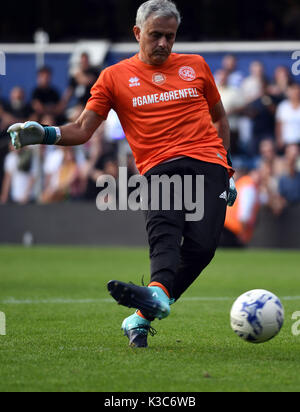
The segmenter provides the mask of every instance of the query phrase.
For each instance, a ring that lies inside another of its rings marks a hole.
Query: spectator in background
[[[264,67],[260,62],[254,61],[250,66],[250,76],[245,79],[242,72],[237,69],[237,58],[231,54],[223,58],[222,68],[214,74],[230,123],[232,134],[232,152],[244,167],[251,168],[253,163],[257,165],[257,158],[251,159],[259,154],[261,158],[258,166],[260,174],[260,199],[263,204],[271,208],[276,215],[280,214],[287,201],[279,195],[279,181],[281,176],[285,174],[283,181],[291,176],[289,156],[281,157],[277,156],[274,140],[279,142],[280,151],[283,151],[287,143],[300,142],[300,85],[293,85],[288,67],[278,66],[274,72],[274,82],[269,86],[265,80]],[[87,53],[82,53],[78,66],[71,76],[69,86],[66,91],[62,102],[59,102],[59,94],[51,85],[51,70],[44,68],[38,72],[38,86],[34,94],[35,116],[30,113],[30,105],[26,102],[24,90],[20,87],[14,87],[11,91],[9,101],[0,103],[0,129],[5,130],[10,123],[26,121],[30,117],[44,124],[59,124],[56,115],[66,108],[73,97],[77,104],[66,111],[66,115],[71,123],[79,117],[90,94],[90,88],[100,73],[100,69],[93,67]],[[80,176],[69,193],[71,198],[77,198],[82,187],[87,199],[95,200],[99,191],[96,187],[97,178],[111,169],[115,173],[116,159],[124,134],[113,111],[106,122],[86,145],[75,149],[75,159]],[[43,193],[47,193],[58,186],[59,175],[65,155],[60,146],[41,148]],[[13,188],[18,187],[18,175],[14,182],[7,180],[11,173],[4,172],[6,177],[2,192],[1,200],[10,198],[8,194],[19,192]],[[129,174],[137,172],[133,157],[124,151],[130,169]],[[7,153],[6,137],[3,133],[3,144],[0,148],[0,156],[4,159]],[[37,169],[38,156],[34,162],[33,171]],[[9,167],[14,163],[10,160],[5,163]],[[12,195],[14,201],[21,197]],[[40,187],[34,178],[36,188]],[[275,106],[281,102],[277,111]],[[248,157],[238,156],[244,154]],[[23,203],[28,201],[28,195],[26,199]],[[61,201],[67,197],[62,196]],[[29,198],[33,199],[32,193]]]
[[[259,188],[261,180],[260,172],[256,170],[252,170],[249,174],[242,177],[235,183],[239,194],[236,203],[232,208],[228,208],[226,217],[224,230],[221,238],[220,247],[246,247],[250,242],[253,236],[260,205],[259,196]]]
[[[32,113],[32,109],[31,104],[27,103],[24,89],[22,87],[16,86],[11,90],[10,97],[6,110],[12,117],[18,121],[22,122],[28,119]]]
[[[102,159],[103,166],[103,170],[97,169],[92,170],[90,176],[93,181],[94,179],[94,185],[98,187],[97,200],[97,207],[102,209],[102,206],[105,210],[109,206],[116,206],[118,199],[118,189],[116,195],[112,192],[108,196],[106,184],[108,182],[104,179],[102,182],[102,178],[108,175],[114,178],[119,186],[118,175],[119,170],[118,167],[118,162],[116,158],[108,155]]]
[[[3,103],[2,108],[2,116],[1,114],[2,120],[1,129],[5,130],[10,125],[17,122],[21,122],[22,123],[28,120],[32,113],[32,108],[30,104],[26,102],[25,93],[24,89],[18,86],[16,86],[11,90],[10,94],[10,98],[7,103]]]
[[[239,139],[238,126],[239,114],[241,110],[245,105],[245,101],[243,96],[239,88],[229,84],[228,80],[229,74],[223,69],[219,69],[215,74],[216,83],[223,102],[224,107],[227,115],[230,126],[231,132],[231,151],[233,155],[238,154],[239,150]]]
[[[10,147],[10,151],[7,155],[4,162],[4,171],[5,173],[2,186],[1,195],[1,203],[6,204],[11,200],[16,203],[22,204],[26,204],[33,200],[33,189],[38,173],[38,167],[31,148],[25,148],[18,152],[14,151],[12,147]]]
[[[235,56],[230,54],[224,57],[222,63],[222,69],[224,69],[227,74],[228,78],[228,85],[230,86],[239,88],[244,78],[244,76],[242,72],[237,69],[237,60]]]
[[[82,188],[80,178],[80,174],[79,169],[76,162],[73,148],[67,148],[62,148],[64,157],[62,163],[58,169],[56,174],[52,180],[50,185],[46,188],[39,201],[44,204],[59,202],[70,198],[75,199],[79,198],[82,194]]]
[[[241,92],[245,101],[245,109],[241,113],[238,124],[239,132],[240,145],[242,153],[250,158],[254,157],[253,140],[253,123],[252,119],[247,110],[247,106],[258,98],[262,93],[263,83],[265,80],[264,72],[264,68],[262,64],[258,61],[254,61],[250,66],[250,75],[242,82],[241,87]]]
[[[268,85],[266,81],[262,82],[261,87],[261,91],[258,98],[253,101],[246,106],[245,111],[251,120],[252,122],[252,139],[251,143],[252,149],[252,154],[256,157],[259,153],[259,148],[262,141],[266,140],[270,141],[275,141],[275,122],[276,104],[274,99],[268,92]]]
[[[300,144],[300,85],[295,83],[288,87],[287,95],[288,99],[280,103],[277,109],[276,116],[276,134],[277,146],[279,150],[284,150],[285,145],[296,144]]]
[[[277,179],[284,174],[286,169],[285,166],[285,162],[282,157],[277,155],[275,143],[273,139],[266,139],[262,141],[261,140],[259,148],[260,160],[259,169],[263,164],[269,167],[271,171],[272,176],[273,176]]]
[[[57,181],[60,169],[62,165],[64,158],[64,152],[60,147],[56,147],[52,150],[48,151],[44,153],[43,172],[44,179],[43,184],[43,193],[49,193],[53,188],[57,187]],[[43,195],[42,198],[43,200]]]
[[[94,200],[99,192],[96,186],[96,182],[100,176],[109,174],[116,178],[117,178],[118,174],[118,161],[115,152],[110,150],[104,143],[101,148],[100,154],[97,159],[90,159],[94,161],[88,161],[85,167],[84,175],[87,179],[87,184],[85,196],[86,200]]]
[[[60,96],[57,90],[51,85],[52,79],[52,70],[48,67],[43,67],[38,71],[37,78],[37,86],[34,90],[32,94],[32,106],[36,115],[40,118],[40,117],[48,114],[57,116],[61,114],[62,108],[60,104]]]
[[[287,169],[287,174],[281,177],[279,181],[279,192],[281,196],[287,204],[292,204],[300,202],[300,173],[297,167],[297,163],[299,158],[300,153],[298,145],[293,144],[287,146],[285,150],[285,157]]]
[[[129,179],[132,176],[137,175],[139,174],[134,157],[132,153],[128,153],[127,156],[127,161],[128,173]]]
[[[53,145],[55,146],[42,146],[40,147],[42,159],[42,171],[43,181],[42,190],[39,191],[39,201],[42,203],[50,203],[59,201],[59,196],[56,192],[60,185],[59,181],[62,168],[66,168],[66,154],[60,146]],[[83,166],[90,154],[90,151],[96,154],[96,150],[90,148],[92,139],[86,145],[76,147],[72,149],[72,155],[76,164],[78,175],[74,183],[71,183],[72,189],[65,197],[61,195],[61,201],[68,199],[76,199],[81,198],[85,191],[86,182],[87,178],[82,171]],[[77,105],[68,111],[66,115],[69,121],[71,121],[78,118],[84,109],[81,105]],[[41,118],[41,124],[55,124],[55,117],[51,115],[46,115]],[[70,171],[70,161],[68,164]]]
[[[89,54],[83,52],[80,58],[79,66],[72,76],[71,76],[69,81],[69,85],[65,92],[62,100],[64,107],[67,107],[73,96],[77,99],[75,104],[79,104],[85,106],[91,95],[90,92],[91,88],[99,77],[101,70],[92,66],[90,62]]]
[[[273,83],[269,85],[268,89],[268,93],[275,99],[276,104],[278,104],[284,100],[286,99],[287,95],[288,87],[292,84],[292,80],[289,69],[287,67],[283,66],[278,66],[275,70],[274,75],[274,79]]]
[[[260,149],[261,161],[259,168],[261,176],[260,193],[260,200],[262,205],[269,207],[276,216],[280,215],[285,207],[283,200],[279,194],[279,180],[284,172],[285,168],[285,164],[284,160],[280,157],[276,155],[275,145],[274,141],[270,139],[271,140],[263,140],[260,144]]]
[[[81,168],[82,175],[87,181],[87,186],[85,198],[93,201],[99,192],[96,186],[96,182],[99,177],[104,174],[108,174],[108,168],[112,171],[115,170],[115,165],[118,169],[118,160],[120,160],[121,142],[125,142],[125,135],[116,112],[111,110],[105,122],[103,122],[99,129],[98,128],[90,141],[92,145],[86,163],[82,169]],[[126,158],[125,163],[127,163],[127,150],[124,154]],[[122,166],[126,166],[125,164],[119,165]]]
[[[260,61],[255,61],[250,64],[249,73],[250,71],[250,75],[243,80],[241,84],[241,90],[244,96],[245,101],[249,103],[259,98],[262,94],[263,90],[263,86],[266,82],[265,70],[263,65]]]

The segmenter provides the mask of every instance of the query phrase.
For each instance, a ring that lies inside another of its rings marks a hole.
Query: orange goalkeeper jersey
[[[154,66],[143,63],[137,55],[108,68],[103,71],[91,91],[92,96],[87,104],[86,109],[94,112],[106,119],[110,110],[114,109],[117,113],[136,161],[140,173],[144,174],[155,166],[168,160],[182,156],[186,156],[207,162],[219,164],[232,171],[227,162],[227,153],[212,121],[209,110],[220,101],[220,96],[209,68],[203,57],[196,55],[174,54],[170,55],[167,61],[162,66]]]

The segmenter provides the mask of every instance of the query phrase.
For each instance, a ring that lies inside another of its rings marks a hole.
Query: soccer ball
[[[234,332],[241,338],[252,343],[262,343],[273,339],[280,331],[284,322],[284,309],[278,297],[266,290],[253,290],[244,294],[237,299],[234,304],[231,311],[231,326]]]

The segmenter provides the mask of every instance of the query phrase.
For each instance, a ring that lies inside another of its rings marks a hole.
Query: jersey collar
[[[139,53],[134,56],[134,60],[141,66],[146,69],[154,71],[166,69],[170,67],[172,63],[174,54],[172,53],[165,62],[161,65],[153,65],[147,64],[141,61],[139,57]]]

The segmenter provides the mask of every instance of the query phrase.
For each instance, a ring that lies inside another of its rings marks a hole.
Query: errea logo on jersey
[[[140,81],[141,80],[137,77],[132,77],[134,78],[129,79],[129,87],[137,87],[141,86]]]

